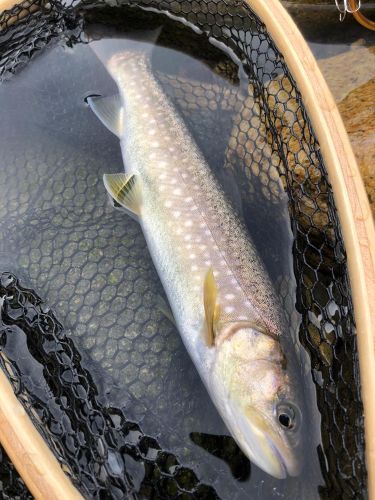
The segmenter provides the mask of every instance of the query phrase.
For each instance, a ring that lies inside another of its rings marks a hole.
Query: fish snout
[[[236,422],[236,427],[233,432],[240,447],[253,463],[272,476],[279,479],[284,479],[288,476],[298,476],[301,471],[302,465],[302,461],[294,448],[288,445],[274,426],[273,422],[271,422],[257,409],[251,407],[246,410],[245,415],[237,415]]]

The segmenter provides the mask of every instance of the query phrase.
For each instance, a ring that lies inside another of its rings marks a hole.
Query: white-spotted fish
[[[150,57],[152,44],[122,39],[105,39],[92,43],[93,49],[104,63],[118,86],[119,96],[88,99],[89,105],[104,124],[119,137],[126,173],[104,175],[104,184],[111,197],[140,223],[151,255],[167,295],[180,334],[210,395],[231,433],[246,455],[256,464],[270,474],[278,478],[299,475],[302,462],[302,415],[299,391],[280,344],[280,335],[288,335],[282,309],[266,271],[248,234],[219,185],[178,113],[166,96],[152,72]]]

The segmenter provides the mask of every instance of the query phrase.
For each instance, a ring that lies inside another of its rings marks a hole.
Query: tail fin
[[[160,34],[162,28],[160,26],[158,29],[150,31],[136,31],[125,35],[117,33],[107,34],[102,32],[103,38],[97,39],[99,33],[95,33],[95,38],[90,42],[90,46],[101,61],[107,68],[113,56],[121,54],[135,57],[141,53],[146,54],[151,54],[154,46]],[[88,37],[91,37],[90,32]]]

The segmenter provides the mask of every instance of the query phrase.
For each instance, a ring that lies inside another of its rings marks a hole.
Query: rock
[[[357,89],[370,80],[375,77],[375,47],[366,47],[357,43],[351,45],[349,51],[324,59],[318,61],[320,67],[329,85],[331,91],[338,104],[353,90]]]
[[[339,103],[339,109],[341,113],[354,150],[361,174],[364,181],[367,192],[374,217],[375,217],[375,77],[349,93],[346,98]]]
[[[320,60],[319,64],[333,94],[336,100],[352,145],[369,198],[373,214],[375,217],[375,47],[352,46],[350,51],[324,60]],[[349,73],[345,68],[351,68]]]

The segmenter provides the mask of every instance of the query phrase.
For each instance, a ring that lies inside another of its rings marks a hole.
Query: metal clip
[[[346,13],[350,13],[352,14],[358,11],[361,7],[361,0],[335,0],[335,3],[338,10],[340,14],[340,21],[342,21],[345,19]]]

